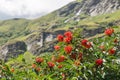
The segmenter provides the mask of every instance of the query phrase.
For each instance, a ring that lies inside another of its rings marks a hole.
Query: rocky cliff
[[[7,43],[0,48],[0,59],[7,61],[8,59],[17,57],[18,55],[22,54],[27,51],[28,51],[35,55],[40,55],[41,53],[48,52],[52,52],[54,49],[54,45],[55,45],[57,41],[55,39],[58,34],[62,34],[66,31],[64,30],[57,30],[59,31],[51,32],[47,32],[43,31],[36,35],[36,33],[34,36],[34,34],[30,36],[24,41],[17,41],[9,43]]]
[[[79,21],[81,15],[85,14],[86,15],[90,16],[94,16],[102,14],[111,13],[115,11],[120,9],[120,0],[83,0],[80,2],[76,2],[76,1],[71,3],[66,6],[62,8],[57,11],[59,16],[66,16],[73,15],[68,19],[65,21],[67,22],[72,19],[75,19]]]
[[[81,7],[76,15],[78,15],[82,13],[83,13],[87,14],[91,16],[95,16],[99,14],[103,14],[113,12],[116,10],[120,9],[120,0],[83,0],[81,5],[83,6]]]
[[[17,41],[12,43],[7,43],[0,48],[0,54],[1,52],[0,57],[0,59],[2,59],[6,61],[10,58],[18,57],[18,55],[23,54],[26,50],[27,52],[27,44],[26,46],[25,42],[21,41]]]

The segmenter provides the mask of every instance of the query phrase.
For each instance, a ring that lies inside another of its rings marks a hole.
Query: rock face
[[[95,36],[97,34],[103,33],[105,28],[103,27],[98,27],[100,28],[93,29],[89,29],[83,28],[83,32],[81,33],[85,36],[83,37],[88,37]]]
[[[76,14],[77,12],[78,11],[79,11],[80,6],[81,8],[81,3],[74,1],[76,2],[71,2],[71,3],[58,10],[57,9],[58,16],[64,17],[70,15],[72,12],[72,14]]]
[[[120,0],[83,0],[82,8],[80,8],[79,13],[82,13],[83,12],[91,16],[95,16],[99,14],[102,14],[116,11],[116,10],[120,9]]]
[[[95,16],[99,14],[101,14],[113,12],[119,9],[120,9],[120,0],[83,0],[80,2],[75,2],[77,1],[73,2],[72,2],[66,6],[58,10],[58,15],[62,16],[66,16],[72,13],[73,14],[75,15],[73,16],[77,16],[81,14],[86,14],[91,16]]]
[[[27,50],[26,47],[27,47],[25,43],[26,42],[20,41],[15,41],[17,42],[7,44],[1,47],[0,50],[0,59],[2,59],[6,61],[10,58],[15,57],[16,57],[21,54],[25,52]]]
[[[28,51],[34,54],[34,55],[38,55],[44,52],[50,52],[54,50],[54,45],[55,45],[57,41],[55,39],[58,34],[62,34],[66,31],[64,30],[57,30],[59,31],[51,32],[43,32],[45,31],[38,33],[40,34],[36,34],[32,35],[25,40],[26,41],[17,41],[12,43],[8,43],[1,47],[0,50],[0,59],[7,61],[9,58],[16,57],[19,55],[24,53],[24,52]]]
[[[53,48],[56,42],[55,39],[58,34],[62,34],[66,31],[64,30],[59,30],[55,32],[44,32],[44,31],[40,33],[37,35],[33,35],[26,40],[25,42],[27,46],[27,50],[32,53],[36,55],[40,54],[44,52],[49,52],[53,51]]]
[[[120,9],[120,0],[82,0],[81,2],[77,2],[77,1],[72,2],[69,4],[58,10],[57,11],[58,16],[62,17],[66,17],[66,16],[70,17],[64,22],[66,23],[70,21],[70,20],[74,20],[78,21],[85,18],[85,17],[80,16],[83,15],[83,14],[89,16],[95,16],[100,14],[111,13],[115,11]]]

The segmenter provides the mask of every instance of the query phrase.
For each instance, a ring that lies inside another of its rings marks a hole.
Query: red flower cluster
[[[114,29],[110,28],[106,29],[104,33],[109,36],[113,35],[111,34],[114,33]]]
[[[72,33],[69,31],[68,31],[64,33],[65,37],[67,37],[72,38]]]
[[[97,59],[95,62],[97,66],[99,66],[103,64],[103,59]]]
[[[113,48],[112,47],[109,51],[109,54],[115,54],[116,50]]]
[[[34,68],[36,68],[36,64],[32,64],[32,68],[36,69]]]
[[[65,44],[66,43],[70,43],[72,40],[72,33],[69,31],[68,31],[64,33],[65,38],[64,39]]]
[[[60,34],[57,36],[57,40],[61,42],[64,40],[64,42],[69,44],[72,40],[72,33],[69,31],[68,31],[64,33],[64,36]],[[65,35],[65,39],[64,37]]]
[[[9,70],[13,73],[15,71],[14,68],[12,68]]]
[[[61,42],[62,42],[64,38],[63,35],[59,34],[57,37],[57,40]]]
[[[69,45],[64,48],[64,49],[67,54],[70,54],[73,48],[71,48],[73,47]]]
[[[59,62],[59,63],[64,61],[65,60],[65,56],[64,55],[60,55],[62,56],[58,56],[60,57],[55,61]]]
[[[70,43],[72,39],[73,38],[67,37],[65,38],[64,39],[65,44],[66,43]]]
[[[56,65],[52,62],[47,62],[47,63],[50,69],[51,68],[52,68]]]
[[[34,69],[38,72],[40,71],[40,68],[38,67]]]
[[[59,69],[63,67],[64,66],[60,64],[59,66],[58,64],[58,67]]]
[[[34,60],[38,63],[41,63],[45,60],[42,58],[38,57]]]
[[[54,49],[58,51],[59,49],[60,51],[60,46],[56,46],[58,45],[54,46]]]
[[[83,39],[81,42],[82,46],[84,46],[86,48],[91,48],[92,44],[91,46],[91,42],[87,41],[89,40]]]

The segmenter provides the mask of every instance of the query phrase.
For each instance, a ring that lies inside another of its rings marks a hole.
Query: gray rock
[[[26,47],[27,47],[25,43],[26,42],[20,41],[15,41],[17,42],[9,43],[6,44],[0,48],[0,59],[7,61],[9,58],[13,58],[18,56],[18,55],[22,54],[27,50]]]
[[[45,31],[38,33],[40,34],[35,35],[31,35],[25,42],[27,46],[27,50],[32,53],[36,55],[38,55],[44,52],[50,52],[54,50],[54,48],[53,48],[56,43],[55,37],[56,38],[58,34],[62,34],[66,31],[64,30],[57,30],[59,31],[51,32],[45,32]]]

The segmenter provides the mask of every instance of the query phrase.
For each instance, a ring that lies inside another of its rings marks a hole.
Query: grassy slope
[[[70,28],[68,27],[73,27],[75,24],[78,25],[79,26],[83,25],[87,25],[92,28],[93,28],[102,24],[103,23],[107,23],[112,22],[118,20],[120,20],[120,10],[115,12],[114,13],[101,15],[96,16],[92,17],[88,17],[84,19],[79,21],[77,24],[76,23],[75,21],[71,21],[68,23],[64,24],[64,22],[68,17],[69,16],[63,17],[61,17],[57,16],[57,11],[54,12],[40,18],[33,20],[20,19],[18,20],[12,20],[0,21],[0,45],[8,41],[9,40],[17,39],[18,40],[24,40],[28,37],[33,34],[37,34],[38,33],[40,29],[45,29],[52,26],[57,24],[56,28],[57,27],[55,30],[66,29]],[[116,29],[119,30],[120,30],[120,29]]]
[[[20,19],[18,20],[11,20],[1,21],[0,24],[0,44],[2,44],[6,42],[7,42],[7,40],[13,39],[21,35],[24,35],[28,33],[26,30],[25,30],[28,25],[28,23],[31,21],[24,19]]]
[[[80,21],[79,24],[80,25],[89,25],[93,26],[97,25],[101,23],[107,23],[112,22],[118,20],[120,20],[120,10],[117,11],[113,13],[100,15],[86,18],[86,19]]]

